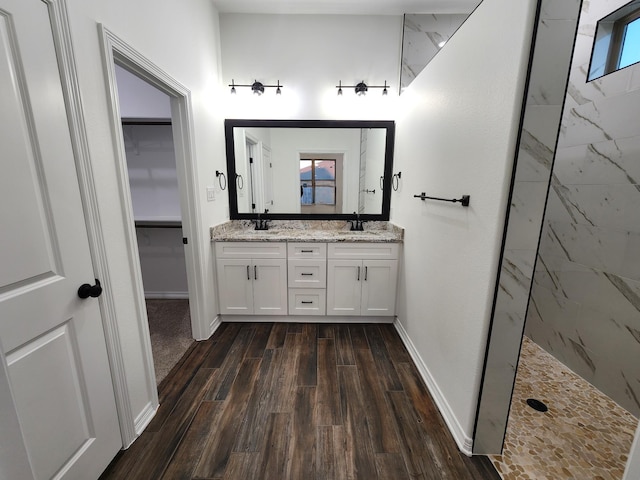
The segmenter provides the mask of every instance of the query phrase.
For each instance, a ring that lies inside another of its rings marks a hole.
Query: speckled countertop
[[[321,221],[317,220],[307,221],[283,220],[274,220],[269,222],[269,230],[263,231],[254,229],[254,225],[248,220],[234,220],[210,228],[211,241],[269,241],[273,242],[280,241],[303,242],[362,242],[387,243],[402,242],[404,234],[404,229],[388,222],[364,222],[364,231],[350,231],[350,223],[343,221]]]

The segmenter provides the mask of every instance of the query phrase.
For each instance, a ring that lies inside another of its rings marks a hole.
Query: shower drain
[[[535,399],[531,398],[526,400],[526,402],[529,406],[535,410],[540,412],[544,412],[548,411],[548,407],[542,401]]]

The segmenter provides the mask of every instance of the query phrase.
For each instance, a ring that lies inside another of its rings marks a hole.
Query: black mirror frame
[[[385,158],[382,196],[382,212],[378,214],[361,214],[360,219],[367,221],[389,221],[390,211],[395,131],[395,121],[358,120],[273,120],[225,119],[226,154],[227,160],[227,176],[232,179],[236,179],[235,158],[235,152],[233,132],[234,127],[279,128],[386,128]],[[347,220],[353,218],[353,214],[324,214],[268,213],[269,218],[277,220]],[[228,185],[230,216],[230,220],[247,219],[255,219],[259,215],[252,213],[238,213],[237,188],[236,182],[232,181]]]

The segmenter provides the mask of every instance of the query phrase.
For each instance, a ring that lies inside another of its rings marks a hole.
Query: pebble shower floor
[[[627,459],[639,420],[614,402],[537,345],[525,337],[521,353],[503,454],[489,457],[504,480],[558,480],[573,479],[622,480]],[[526,404],[527,398],[535,398],[544,402],[550,408],[546,413],[537,412]]]

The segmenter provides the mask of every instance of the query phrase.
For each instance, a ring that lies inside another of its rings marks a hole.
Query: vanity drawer
[[[216,242],[215,246],[216,258],[258,258],[262,259],[267,258],[286,258],[286,242]]]
[[[399,244],[395,243],[330,243],[328,247],[328,258],[333,259],[359,259],[363,260],[370,259],[398,259]]]
[[[326,288],[326,260],[290,259],[288,261],[288,284],[289,288]]]
[[[289,289],[289,315],[326,315],[326,289]]]
[[[288,243],[287,245],[288,257],[296,259],[301,258],[326,259],[327,245],[326,243]]]

